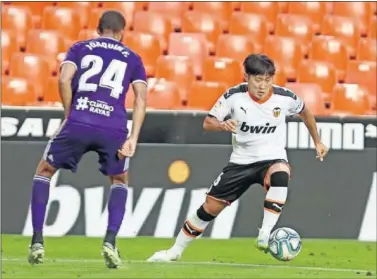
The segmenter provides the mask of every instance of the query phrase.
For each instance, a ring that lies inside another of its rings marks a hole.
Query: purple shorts
[[[84,154],[90,151],[96,152],[99,156],[100,171],[105,175],[116,175],[121,174],[128,170],[129,162],[129,158],[123,159],[119,159],[117,155],[117,150],[121,148],[127,137],[127,134],[122,135],[118,133],[112,133],[108,131],[99,130],[93,127],[72,123],[66,123],[56,135],[48,142],[43,157],[47,162],[57,169],[67,169],[76,172],[78,164]]]

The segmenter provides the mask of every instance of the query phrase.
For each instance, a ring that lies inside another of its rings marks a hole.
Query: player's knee
[[[115,175],[111,175],[110,178],[112,186],[114,184],[128,184],[128,173],[126,172],[121,174]]]
[[[213,220],[213,219],[217,217],[207,212],[204,208],[204,204],[197,210],[197,214],[198,218],[204,221],[209,222]]]
[[[288,185],[289,179],[289,175],[287,172],[283,171],[278,171],[273,173],[272,172],[270,179],[270,186],[273,187],[287,187]]]
[[[56,170],[55,168],[46,161],[45,160],[41,160],[37,167],[36,174],[37,175],[45,177],[49,177],[50,178],[55,174]]]
[[[223,202],[210,198],[207,197],[207,198],[203,205],[202,206],[205,211],[209,214],[216,217],[216,216],[220,214],[223,209],[227,206],[227,204]]]

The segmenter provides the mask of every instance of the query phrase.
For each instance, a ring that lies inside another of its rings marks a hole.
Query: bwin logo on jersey
[[[265,126],[250,126],[245,122],[243,122],[240,128],[241,131],[244,132],[249,132],[253,134],[258,134],[262,133],[263,134],[267,134],[274,133],[276,129],[276,126],[270,126],[269,122],[268,124],[267,122]]]

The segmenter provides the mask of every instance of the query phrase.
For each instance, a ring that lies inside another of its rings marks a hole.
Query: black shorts
[[[246,165],[241,165],[233,163],[228,163],[228,165],[224,168],[222,172],[211,185],[207,193],[208,196],[213,198],[224,202],[230,204],[241,197],[244,192],[253,184],[259,184],[265,187],[267,191],[267,185],[265,185],[265,178],[267,173],[269,169],[273,164],[281,162],[288,164],[287,161],[280,159],[276,160],[262,161]]]

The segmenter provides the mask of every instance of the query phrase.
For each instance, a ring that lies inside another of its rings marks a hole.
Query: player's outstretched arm
[[[211,116],[207,116],[204,121],[203,126],[204,130],[209,131],[229,131],[235,133],[238,131],[236,129],[237,125],[237,121],[232,119],[229,119],[225,121],[220,121],[216,118]]]
[[[69,115],[70,108],[72,100],[72,95],[71,82],[75,73],[76,69],[76,67],[71,63],[66,63],[62,65],[60,72],[58,84],[59,92],[62,102],[64,110],[65,116],[66,119]]]
[[[313,115],[310,110],[306,107],[304,107],[304,108],[299,114],[300,117],[303,121],[308,129],[309,132],[312,138],[316,148],[317,152],[317,158],[321,160],[322,161],[325,156],[326,156],[328,152],[328,148],[320,141],[320,138],[318,133],[316,121]]]

